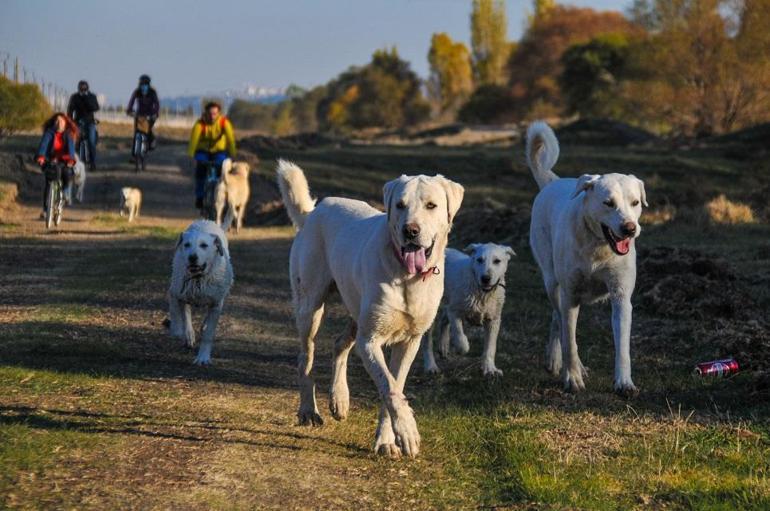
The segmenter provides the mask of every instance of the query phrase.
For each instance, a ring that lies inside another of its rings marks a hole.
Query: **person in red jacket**
[[[67,202],[71,203],[71,185],[73,172],[72,167],[76,164],[75,153],[75,147],[78,137],[78,128],[74,121],[64,113],[57,112],[43,124],[43,135],[37,153],[36,161],[42,168],[52,163],[60,162],[66,164],[66,171],[62,173],[62,182]],[[44,210],[50,184],[47,178],[43,196],[43,206]]]

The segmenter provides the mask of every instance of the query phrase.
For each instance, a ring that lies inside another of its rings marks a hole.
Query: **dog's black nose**
[[[189,256],[188,257],[188,261],[193,264],[197,263],[198,259],[198,258],[197,254],[193,254]]]
[[[636,224],[633,222],[625,222],[621,227],[621,231],[623,235],[627,236],[631,236],[635,234],[636,230]]]
[[[481,278],[481,280],[482,284],[487,285],[491,282],[491,277],[488,275],[483,275]]]
[[[414,223],[409,223],[404,225],[403,232],[405,239],[411,240],[417,237],[420,233],[420,228],[418,224]]]

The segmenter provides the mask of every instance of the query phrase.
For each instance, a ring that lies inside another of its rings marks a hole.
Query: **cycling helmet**
[[[139,83],[142,84],[148,84],[148,86],[151,82],[151,79],[149,75],[145,74],[144,74],[139,77]]]

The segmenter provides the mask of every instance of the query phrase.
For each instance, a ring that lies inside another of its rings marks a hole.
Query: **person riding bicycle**
[[[203,208],[203,201],[205,190],[205,183],[208,163],[212,162],[216,164],[218,177],[221,177],[221,166],[225,159],[236,157],[236,144],[232,124],[221,112],[221,105],[216,102],[210,102],[205,105],[201,119],[196,122],[192,130],[188,150],[188,154],[194,161],[196,168],[196,177],[195,192],[196,198],[195,207],[199,209]]]
[[[71,96],[67,108],[67,116],[75,121],[79,125],[83,142],[87,143],[90,156],[90,170],[96,169],[96,153],[95,149],[97,141],[96,121],[93,113],[100,109],[96,95],[91,92],[87,81],[81,80],[78,84],[78,92]]]
[[[160,104],[156,90],[151,85],[151,80],[148,75],[144,74],[139,77],[139,83],[137,88],[133,91],[128,104],[126,112],[129,115],[134,115],[147,117],[149,122],[149,130],[147,134],[147,139],[150,151],[155,148],[155,137],[153,131],[153,127],[158,117],[160,109]],[[136,102],[136,111],[133,109]],[[132,154],[132,157],[136,155]]]
[[[37,163],[45,170],[47,164],[58,162],[66,164],[66,170],[62,172],[61,178],[67,204],[71,203],[71,188],[73,171],[72,167],[76,164],[75,147],[78,137],[78,128],[74,121],[62,112],[57,112],[43,124],[43,132],[36,159]],[[44,218],[46,209],[46,198],[49,192],[50,181],[47,175],[43,197],[43,214],[40,218]]]

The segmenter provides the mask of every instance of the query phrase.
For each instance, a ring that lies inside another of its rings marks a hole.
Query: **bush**
[[[516,103],[508,88],[496,85],[485,85],[480,87],[472,94],[467,103],[463,105],[459,112],[458,117],[460,121],[468,123],[500,123],[509,122],[514,119],[516,111]]]
[[[17,84],[3,77],[0,77],[0,137],[9,135],[19,131],[33,129],[39,127],[51,112],[50,106],[36,84]]]

